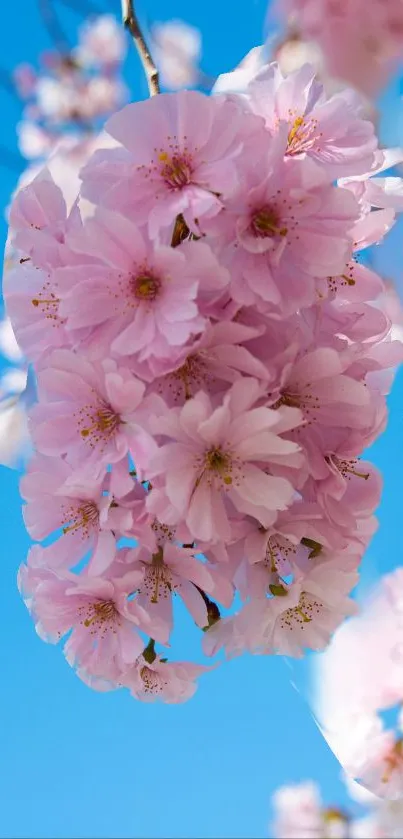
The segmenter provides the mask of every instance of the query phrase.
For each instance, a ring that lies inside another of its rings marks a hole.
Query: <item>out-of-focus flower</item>
[[[403,8],[400,0],[371,0],[370,11],[366,0],[342,0],[338,2],[331,0],[288,0],[276,3],[280,16],[286,16],[292,31],[297,31],[304,40],[318,44],[324,58],[327,72],[331,77],[344,80],[370,97],[374,96],[385,83],[401,53],[403,41]]]
[[[402,689],[401,669],[403,642],[403,573],[401,568],[384,577],[372,596],[365,601],[360,614],[338,629],[327,651],[318,659],[315,669],[315,711],[325,736],[347,773],[376,795],[391,800],[403,799],[403,762],[401,717],[398,717],[396,725],[388,728],[383,726],[382,711],[401,705]]]
[[[121,26],[112,15],[104,15],[87,21],[80,30],[78,46],[68,55],[62,56],[55,52],[41,55],[41,69],[37,72],[28,65],[17,66],[14,76],[17,91],[26,103],[18,129],[20,151],[23,156],[30,160],[44,160],[61,144],[71,141],[80,144],[94,137],[99,131],[105,118],[123,103],[127,95],[121,76],[121,66],[126,52],[126,41]]]
[[[27,367],[23,356],[15,338],[9,318],[4,318],[0,323],[0,352],[2,357],[1,361],[0,388],[0,464],[8,466],[16,466],[26,457],[29,451],[29,441],[26,412],[27,406],[32,398],[32,383],[27,381]]]
[[[348,791],[354,801],[358,800],[362,807],[362,813],[356,817],[356,804],[349,812],[333,806],[325,806],[318,785],[310,780],[295,784],[286,785],[277,789],[272,798],[274,813],[270,836],[276,839],[401,839],[403,835],[403,801],[384,801],[373,795],[364,799],[357,796],[350,780],[345,778]]]
[[[113,65],[122,61],[125,55],[126,47],[124,32],[121,25],[113,15],[103,15],[96,18],[92,18],[82,24],[79,31],[79,43],[73,54],[78,63],[85,67],[101,67],[105,65]]]
[[[195,28],[180,20],[171,20],[167,22],[155,24],[152,29],[151,35],[153,43],[154,58],[159,69],[163,86],[174,91],[184,87],[191,87],[197,85],[200,77],[200,70],[199,65],[202,49],[201,33]]]

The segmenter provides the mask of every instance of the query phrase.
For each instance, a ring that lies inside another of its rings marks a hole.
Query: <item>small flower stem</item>
[[[143,652],[143,657],[147,663],[151,664],[155,661],[156,657],[155,648],[155,643],[154,639],[150,638],[148,643]]]
[[[122,0],[122,13],[123,25],[130,33],[132,37],[143,66],[148,85],[150,97],[160,93],[159,80],[159,74],[146,42],[142,32],[136,15],[134,9],[134,0]]]
[[[221,617],[220,611],[216,603],[209,598],[206,594],[197,584],[193,583],[193,584],[203,599],[206,606],[208,619],[208,623],[206,627],[202,630],[205,631],[219,621]]]

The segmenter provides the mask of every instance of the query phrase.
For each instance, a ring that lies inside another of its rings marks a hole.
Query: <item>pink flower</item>
[[[164,487],[153,486],[148,505],[162,520],[176,522],[183,518],[195,538],[205,541],[227,540],[230,535],[230,510],[253,515],[266,527],[275,520],[278,510],[285,509],[291,502],[294,490],[289,480],[276,474],[280,466],[287,466],[290,476],[303,462],[298,446],[283,439],[280,435],[301,422],[301,413],[294,409],[274,411],[266,407],[253,407],[263,392],[255,379],[244,379],[234,384],[219,406],[214,408],[207,394],[200,392],[182,408],[172,409],[154,422],[156,432],[169,438],[152,460],[148,473],[151,480],[158,476]]]
[[[106,65],[115,65],[123,60],[126,50],[126,44],[123,30],[113,14],[104,14],[85,22],[80,26],[79,39],[79,45],[76,50],[76,58],[84,67],[94,67]]]
[[[209,625],[206,602],[200,590],[218,600],[229,609],[233,598],[233,585],[212,566],[202,562],[190,554],[189,550],[185,550],[167,542],[154,553],[143,547],[136,548],[128,553],[126,562],[130,563],[130,578],[139,593],[136,601],[150,616],[152,633],[155,617],[158,626],[162,624],[166,627],[165,636],[157,639],[167,644],[173,625],[172,596],[177,593],[186,605],[196,624],[202,629]]]
[[[261,121],[252,114],[246,115],[238,105],[224,98],[207,96],[195,91],[181,91],[175,94],[163,94],[146,101],[128,105],[107,122],[106,130],[128,150],[126,154],[111,151],[106,155],[97,152],[82,171],[83,194],[91,200],[98,200],[101,194],[109,206],[130,211],[131,218],[140,223],[144,220],[145,206],[150,234],[154,236],[160,228],[170,226],[178,215],[182,213],[189,228],[198,233],[197,219],[218,214],[226,198],[237,184],[236,158],[241,152],[243,138],[261,127]]]
[[[35,267],[28,262],[5,272],[3,286],[3,290],[9,314],[12,319],[17,337],[22,350],[29,360],[37,361],[54,347],[71,347],[71,336],[66,332],[65,319],[61,317],[59,309],[60,300],[59,289],[55,273],[46,271]]]
[[[273,802],[275,813],[275,821],[273,827],[275,839],[298,839],[298,837],[309,837],[309,839],[320,839],[325,833],[324,815],[322,811],[322,804],[317,786],[312,782],[307,781],[299,784],[283,786],[277,789],[273,797]]]
[[[37,79],[35,69],[29,63],[21,63],[14,68],[13,75],[13,79],[17,89],[18,93],[23,99],[28,98],[32,95],[35,90]]]
[[[349,191],[331,186],[320,170],[309,160],[285,162],[274,145],[265,178],[258,169],[249,175],[245,173],[245,184],[227,203],[225,213],[221,213],[212,223],[209,219],[204,225],[204,230],[220,237],[229,244],[225,254],[232,275],[231,292],[236,301],[244,305],[264,305],[266,311],[286,315],[300,307],[312,305],[316,296],[316,278],[341,274],[352,254],[352,240],[350,230],[358,215],[358,206]]]
[[[169,662],[154,654],[154,659],[150,661],[151,656],[140,656],[129,672],[125,673],[123,684],[130,689],[133,696],[141,701],[150,702],[160,699],[167,703],[174,704],[186,701],[192,697],[197,689],[196,678],[211,668],[202,665],[198,665],[188,662]]]
[[[28,473],[21,480],[21,495],[27,502],[23,509],[25,523],[28,531],[33,539],[43,540],[54,531],[61,529],[61,538],[44,550],[43,555],[48,567],[67,569],[74,567],[85,555],[88,551],[99,550],[106,558],[107,566],[112,562],[116,549],[115,539],[112,533],[107,531],[100,533],[100,511],[110,505],[110,499],[103,495],[104,480],[82,482],[81,484],[68,486],[68,480],[74,480],[74,471],[65,460],[45,457],[37,455],[30,465]]]
[[[317,425],[327,428],[367,428],[371,421],[371,394],[363,381],[357,380],[345,372],[351,362],[351,356],[339,352],[329,347],[318,347],[310,351],[306,351],[295,358],[292,346],[288,351],[289,364],[284,354],[280,363],[282,380],[279,386],[271,391],[270,399],[275,406],[287,405],[299,408],[302,412],[307,423],[298,434],[303,444],[312,433],[312,429]]]
[[[39,173],[28,185],[19,189],[11,205],[9,219],[13,246],[24,254],[24,260],[31,259],[36,268],[50,270],[69,261],[72,257],[65,238],[69,232],[77,229],[81,223],[80,215],[77,206],[73,206],[72,210],[68,214],[65,200],[61,190],[55,183],[48,169],[44,168]]]
[[[180,20],[170,20],[166,22],[155,24],[152,29],[153,52],[164,86],[169,89],[176,90],[185,87],[196,86],[202,74],[199,69],[199,64],[202,48],[201,32],[195,28]]]
[[[205,323],[198,306],[198,290],[202,290],[205,276],[208,287],[210,274],[215,278],[215,293],[226,285],[229,279],[225,270],[220,268],[209,247],[196,241],[186,249],[161,246],[157,247],[141,234],[140,230],[127,219],[113,212],[100,208],[86,222],[83,230],[72,245],[94,259],[93,265],[64,267],[55,274],[62,290],[60,313],[66,319],[67,327],[75,336],[86,329],[86,344],[93,346],[100,355],[111,350],[114,355],[136,355],[141,363],[151,357],[170,359],[193,336],[202,333]]]
[[[288,126],[287,146],[285,153],[287,157],[311,158],[322,167],[330,180],[338,176],[356,175],[367,172],[373,167],[377,145],[377,140],[372,122],[360,118],[362,104],[359,97],[352,90],[345,90],[326,100],[323,85],[316,81],[314,68],[308,64],[284,77],[276,64],[270,64],[263,68],[247,87],[246,94],[254,112],[265,119],[267,127],[274,133],[285,122]]]
[[[105,473],[108,463],[117,463],[130,451],[139,469],[146,462],[153,447],[151,437],[139,426],[138,419],[147,406],[143,399],[145,386],[125,368],[118,368],[113,361],[105,361],[96,365],[67,350],[55,350],[48,359],[48,366],[39,373],[38,382],[40,401],[31,411],[31,430],[33,439],[38,451],[49,456],[66,455],[69,463],[79,472],[95,478]]]
[[[376,795],[393,801],[401,800],[403,784],[403,737],[395,739],[391,731],[385,731],[382,741],[379,737],[378,750],[363,765],[357,778],[359,782]]]
[[[318,558],[308,569],[306,573],[296,570],[292,584],[280,583],[272,585],[268,576],[268,591],[271,596],[267,597],[263,588],[261,596],[250,599],[237,615],[231,618],[228,629],[221,631],[220,624],[207,631],[204,646],[205,652],[211,655],[224,645],[228,654],[236,654],[240,646],[240,638],[244,650],[266,654],[277,654],[300,658],[306,649],[322,650],[328,645],[331,635],[344,619],[356,611],[355,603],[347,596],[357,583],[358,577],[357,569],[359,557],[341,555]],[[212,630],[214,638],[214,646],[208,638]]]
[[[38,634],[51,643],[56,643],[71,630],[71,634],[63,647],[68,662],[89,674],[118,682],[123,674],[136,660],[143,648],[144,643],[138,633],[139,628],[146,631],[149,623],[147,615],[141,607],[131,602],[129,610],[127,597],[130,593],[123,578],[109,579],[70,574],[59,575],[45,568],[38,568],[22,565],[19,574],[19,586],[28,608],[34,617]],[[35,554],[43,550],[38,545],[32,548],[35,564]]]
[[[246,375],[265,381],[268,375],[268,369],[256,355],[248,350],[243,344],[257,337],[262,330],[231,321],[208,322],[201,336],[192,343],[191,347],[187,346],[183,348],[171,370],[161,377],[161,360],[150,358],[150,364],[146,367],[135,364],[136,370],[141,379],[150,379],[153,372],[155,377],[151,387],[162,394],[167,404],[182,404],[197,393],[202,387],[207,388],[210,394],[222,392],[229,384]]]
[[[288,0],[281,8],[293,17],[294,25],[306,40],[312,40],[318,43],[325,57],[327,72],[335,78],[345,80],[369,96],[374,96],[386,81],[394,65],[393,61],[399,57],[402,43],[403,18],[400,0],[373,0],[371,7],[371,15],[367,14],[367,5],[365,0],[348,0],[342,3],[333,3],[329,0]]]

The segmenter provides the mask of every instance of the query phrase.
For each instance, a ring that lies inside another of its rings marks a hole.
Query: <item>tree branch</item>
[[[56,48],[62,56],[70,53],[70,46],[68,40],[60,23],[52,2],[52,0],[39,0],[39,8],[42,19],[51,38]]]
[[[133,0],[122,0],[122,12],[123,26],[130,32],[142,63],[147,80],[150,97],[160,93],[159,80],[159,74],[148,47],[142,32],[134,10],[134,4]]]

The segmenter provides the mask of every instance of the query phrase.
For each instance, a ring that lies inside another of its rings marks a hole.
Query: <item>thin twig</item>
[[[122,17],[124,27],[130,32],[142,63],[147,80],[150,97],[160,93],[159,80],[159,74],[141,30],[139,23],[134,10],[134,4],[133,0],[122,0]]]
[[[39,8],[43,21],[54,44],[57,50],[63,55],[70,53],[70,45],[68,40],[56,14],[52,0],[39,0]]]

